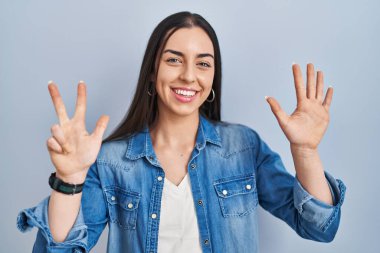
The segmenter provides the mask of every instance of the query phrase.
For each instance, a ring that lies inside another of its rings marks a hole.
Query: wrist
[[[291,144],[290,143],[291,153],[294,155],[308,156],[312,156],[318,154],[318,148],[316,147],[311,147],[303,145]]]
[[[70,175],[63,175],[57,171],[56,172],[56,177],[65,182],[65,183],[74,184],[83,184],[85,180],[87,174],[87,170],[86,172],[80,172]]]

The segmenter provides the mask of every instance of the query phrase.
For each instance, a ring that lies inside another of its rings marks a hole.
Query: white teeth
[[[180,94],[186,96],[194,96],[196,92],[194,91],[189,91],[185,90],[175,89],[175,91],[174,89],[175,93]]]

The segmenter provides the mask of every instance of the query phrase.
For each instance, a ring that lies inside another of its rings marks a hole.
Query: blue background
[[[45,144],[50,135],[50,127],[58,121],[47,89],[47,82],[52,79],[58,84],[68,111],[72,117],[75,105],[77,81],[85,79],[88,88],[87,128],[91,133],[100,114],[110,115],[110,122],[106,134],[110,133],[120,121],[126,112],[133,95],[143,54],[149,37],[155,26],[168,15],[183,10],[199,13],[209,21],[216,31],[220,41],[223,65],[222,116],[224,120],[245,124],[257,130],[268,144],[280,154],[289,172],[295,174],[288,142],[263,96],[274,96],[289,114],[294,110],[296,103],[291,67],[292,62],[300,63],[304,74],[307,62],[313,62],[316,68],[325,71],[325,84],[334,86],[334,95],[331,107],[331,122],[319,149],[326,170],[344,181],[347,187],[346,199],[342,209],[341,225],[334,241],[328,245],[302,239],[283,222],[260,208],[260,252],[367,252],[379,252],[380,214],[378,179],[380,175],[378,166],[379,116],[380,73],[379,69],[380,49],[380,1],[307,1],[303,0],[251,1],[101,1],[90,0],[44,1],[10,1],[0,0],[0,195],[1,201],[0,252],[31,252],[37,229],[23,235],[16,228],[16,217],[19,210],[35,205],[51,192],[47,180],[53,169]],[[107,237],[106,229],[93,252],[105,252]]]

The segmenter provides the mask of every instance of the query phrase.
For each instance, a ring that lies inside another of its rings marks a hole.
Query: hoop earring
[[[213,96],[211,100],[206,99],[206,101],[211,103],[212,102],[214,101],[215,97],[215,93],[213,89],[212,88],[212,92]]]
[[[150,89],[148,88],[147,92],[149,96],[150,96],[154,95],[151,93],[153,93],[152,89]],[[152,88],[153,85],[153,82],[150,82]]]

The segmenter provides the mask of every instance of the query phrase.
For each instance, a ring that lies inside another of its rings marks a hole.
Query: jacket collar
[[[145,156],[148,160],[154,164],[158,165],[158,161],[155,155],[150,134],[149,129],[146,125],[143,130],[132,135],[128,140],[128,144],[126,153],[125,157],[132,160],[135,160]],[[200,115],[200,123],[198,128],[195,147],[199,150],[201,150],[205,147],[207,142],[214,144],[221,147],[221,141],[220,137],[213,124],[207,120],[204,116]]]

